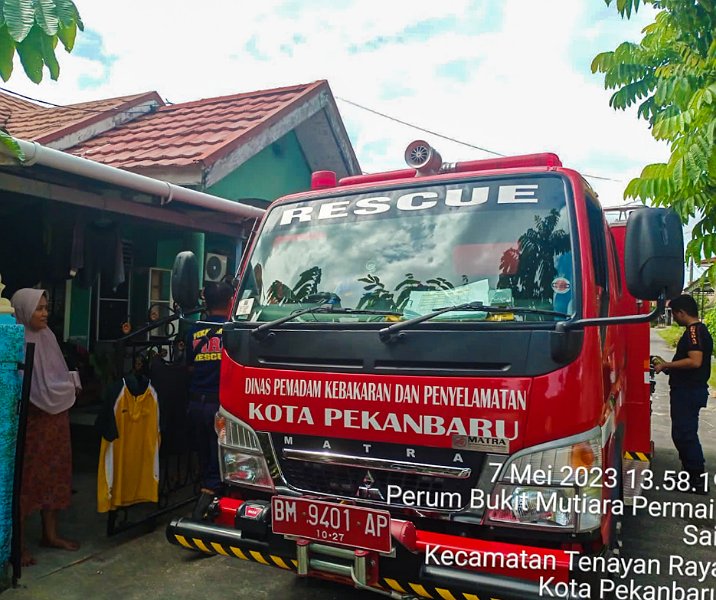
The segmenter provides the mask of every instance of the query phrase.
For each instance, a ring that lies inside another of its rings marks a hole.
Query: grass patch
[[[684,331],[684,328],[677,325],[672,325],[666,328],[657,330],[658,334],[663,338],[670,347],[675,348]],[[712,359],[711,368],[711,372],[708,384],[711,389],[716,388],[716,364]],[[670,357],[662,357],[666,360],[670,360]]]
[[[684,328],[676,325],[672,325],[666,328],[657,330],[658,334],[663,338],[670,347],[675,348],[680,338],[683,334]],[[667,360],[670,360],[666,357],[663,357]]]

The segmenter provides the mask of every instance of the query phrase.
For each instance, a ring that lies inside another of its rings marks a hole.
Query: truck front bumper
[[[492,542],[418,530],[408,521],[392,520],[393,548],[390,553],[379,553],[358,548],[347,548],[301,538],[288,538],[272,532],[268,513],[263,524],[248,522],[245,527],[236,517],[243,502],[239,500],[223,499],[218,504],[215,523],[184,518],[175,519],[166,528],[168,542],[193,550],[251,561],[293,572],[300,576],[328,579],[398,599],[423,598],[476,600],[482,598],[497,600],[536,600],[548,597],[570,598],[569,589],[569,557],[562,551],[498,542]],[[478,566],[455,560],[448,564],[433,558],[444,555],[435,551],[436,547],[452,556],[475,557],[490,555],[493,564]],[[515,566],[514,561],[522,554],[542,558],[554,568]],[[512,565],[494,566],[501,558],[512,560]]]

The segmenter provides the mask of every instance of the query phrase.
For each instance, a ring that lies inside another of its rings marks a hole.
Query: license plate
[[[390,552],[392,547],[390,528],[390,513],[386,511],[321,501],[312,499],[275,496],[272,499],[272,528],[274,533],[299,537],[334,544],[381,552]]]

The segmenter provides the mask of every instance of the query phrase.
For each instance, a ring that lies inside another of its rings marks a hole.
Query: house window
[[[97,288],[99,292],[97,296],[96,311],[96,339],[100,341],[117,339],[125,335],[122,330],[122,325],[129,321],[130,307],[132,260],[132,247],[130,242],[123,241],[122,244],[125,281],[116,288],[112,288],[112,282],[109,277],[99,274]]]

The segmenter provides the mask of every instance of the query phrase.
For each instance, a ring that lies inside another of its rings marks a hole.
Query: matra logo
[[[289,225],[295,222],[309,222],[313,220],[322,220],[346,218],[351,214],[358,216],[378,215],[392,210],[405,211],[429,210],[441,206],[459,208],[478,206],[487,203],[491,188],[497,190],[497,204],[511,204],[538,203],[538,184],[522,184],[518,185],[509,185],[449,188],[436,191],[412,191],[401,195],[364,197],[357,199],[338,200],[312,205],[284,209],[280,221],[281,226]]]
[[[483,451],[500,453],[505,454],[509,453],[510,443],[510,439],[502,437],[497,437],[493,436],[455,435],[452,439],[452,446],[456,449],[472,451]]]

